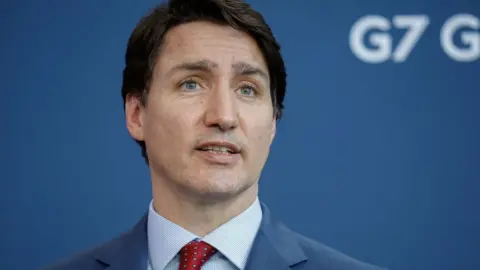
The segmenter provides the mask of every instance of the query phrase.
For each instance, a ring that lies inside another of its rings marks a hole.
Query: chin
[[[188,189],[193,193],[198,196],[206,199],[219,200],[227,200],[238,196],[247,190],[254,185],[254,181],[250,181],[243,177],[239,177],[238,175],[231,175],[223,173],[219,174],[203,174],[200,176],[190,178],[188,185]]]

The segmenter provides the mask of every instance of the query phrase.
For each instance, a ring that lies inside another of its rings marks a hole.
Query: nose
[[[239,125],[238,111],[235,94],[226,87],[222,87],[221,89],[216,89],[211,91],[206,105],[207,105],[205,116],[205,123],[207,127],[214,127],[219,129],[223,131],[227,131],[235,128]]]

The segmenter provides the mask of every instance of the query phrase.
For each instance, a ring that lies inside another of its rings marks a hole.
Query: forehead
[[[182,24],[169,30],[165,36],[163,45],[157,65],[161,71],[166,71],[171,67],[179,63],[186,61],[192,61],[207,60],[216,64],[219,69],[230,69],[233,64],[237,62],[242,62],[247,63],[267,71],[267,66],[263,55],[256,42],[252,37],[245,33],[225,25],[220,25],[208,22],[199,21]]]

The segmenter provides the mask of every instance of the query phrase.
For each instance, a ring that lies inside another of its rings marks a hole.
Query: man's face
[[[255,185],[267,158],[271,144],[275,134],[275,122],[270,92],[270,81],[266,63],[254,39],[244,33],[229,27],[206,22],[192,22],[175,27],[167,33],[154,70],[146,106],[142,107],[137,99],[130,97],[127,102],[127,125],[132,136],[136,139],[145,141],[151,169],[154,181],[160,181],[162,188],[168,187],[202,196],[222,196],[228,198],[236,195]]]

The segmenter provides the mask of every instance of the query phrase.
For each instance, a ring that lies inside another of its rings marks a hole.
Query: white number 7
[[[407,29],[407,31],[400,41],[397,47],[393,53],[393,62],[404,62],[411,52],[417,43],[429,24],[429,18],[424,15],[398,15],[393,18],[393,23],[396,28]]]

